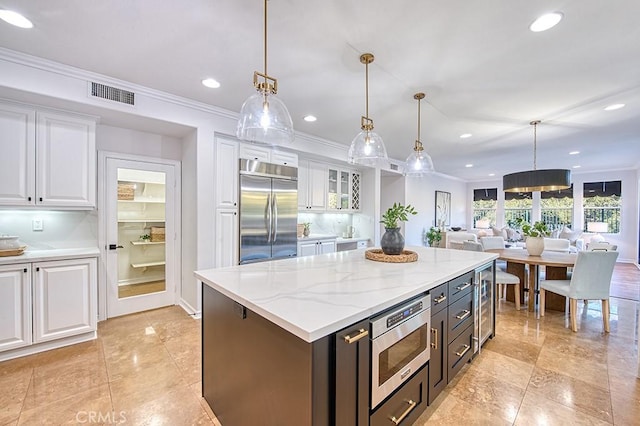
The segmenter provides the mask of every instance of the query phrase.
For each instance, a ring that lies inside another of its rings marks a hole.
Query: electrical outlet
[[[35,231],[43,231],[43,220],[39,218],[37,218],[32,220],[32,230]]]

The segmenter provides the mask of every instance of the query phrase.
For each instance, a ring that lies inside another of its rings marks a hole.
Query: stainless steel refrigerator
[[[297,194],[297,168],[252,160],[240,159],[240,202],[239,206],[240,218],[240,264],[250,263],[297,256],[297,215],[298,211]]]

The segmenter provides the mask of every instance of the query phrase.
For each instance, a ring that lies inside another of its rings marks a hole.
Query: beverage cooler
[[[474,288],[474,334],[473,338],[474,344],[474,354],[479,352],[482,346],[487,340],[495,335],[495,262],[492,261],[480,267],[475,270]]]

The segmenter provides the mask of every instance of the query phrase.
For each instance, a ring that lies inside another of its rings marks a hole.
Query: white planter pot
[[[540,256],[544,250],[544,237],[526,237],[526,249],[531,256]]]

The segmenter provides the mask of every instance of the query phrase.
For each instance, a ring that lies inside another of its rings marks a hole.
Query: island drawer
[[[448,283],[445,283],[437,287],[436,287],[429,292],[431,296],[431,314],[433,315],[438,312],[447,307],[449,303],[448,294]]]
[[[449,342],[452,342],[460,333],[474,322],[473,315],[473,293],[468,293],[450,305],[448,311],[448,330]]]
[[[449,281],[448,293],[449,299],[449,304],[454,302],[461,297],[471,292],[473,287],[473,282],[474,272],[470,272],[468,273]]]
[[[393,424],[400,425],[410,425],[414,423],[427,406],[428,376],[427,372],[428,365],[422,368],[394,394],[385,402],[380,405],[372,414],[370,418],[370,426],[388,426]]]
[[[448,347],[448,363],[449,365],[448,378],[449,383],[464,365],[467,362],[471,359],[473,352],[473,326],[471,325],[460,334]]]

